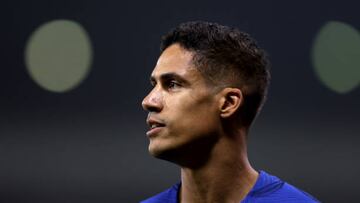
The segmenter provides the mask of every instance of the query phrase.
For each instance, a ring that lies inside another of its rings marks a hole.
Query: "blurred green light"
[[[40,87],[53,92],[66,92],[76,87],[85,79],[89,72],[92,60],[92,49],[90,40],[87,33],[79,23],[68,20],[55,20],[46,23],[37,28],[29,38],[25,51],[25,61],[27,69],[31,77]]]
[[[318,33],[313,44],[312,57],[312,62],[319,79],[330,89],[339,93],[346,93],[358,87],[360,83],[360,33],[350,25],[340,22],[334,21],[330,21],[323,26]]]

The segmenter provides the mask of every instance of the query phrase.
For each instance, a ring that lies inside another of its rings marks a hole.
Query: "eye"
[[[172,81],[168,81],[167,84],[167,88],[172,89],[179,88],[180,86],[180,84],[174,80],[170,80]]]
[[[150,81],[150,83],[151,87],[155,87],[156,86],[156,82],[154,81]]]

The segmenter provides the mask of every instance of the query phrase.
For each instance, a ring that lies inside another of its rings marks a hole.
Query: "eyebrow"
[[[165,73],[160,75],[160,80],[163,81],[174,79],[182,83],[188,84],[189,82],[181,76],[176,73],[172,72],[168,72],[170,73]],[[153,83],[157,82],[156,81],[155,77],[153,76],[150,77],[150,82]]]

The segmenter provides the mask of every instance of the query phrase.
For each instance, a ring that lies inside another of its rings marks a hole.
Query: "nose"
[[[143,109],[150,112],[159,112],[161,111],[163,106],[162,103],[162,97],[161,92],[157,90],[155,88],[143,99],[142,104]]]

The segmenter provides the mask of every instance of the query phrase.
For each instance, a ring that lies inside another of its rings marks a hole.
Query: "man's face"
[[[220,127],[220,119],[218,115],[219,111],[218,98],[215,92],[211,86],[207,84],[200,72],[193,66],[192,59],[193,55],[192,52],[187,51],[177,44],[173,44],[166,49],[159,58],[155,67],[151,75],[151,81],[153,88],[149,94],[144,99],[142,103],[143,108],[149,112],[147,120],[150,130],[146,133],[150,141],[149,147],[149,151],[153,156],[161,158],[170,159],[167,154],[182,154],[184,150],[196,152],[194,148],[209,143],[202,140],[213,140],[213,139]]]

